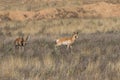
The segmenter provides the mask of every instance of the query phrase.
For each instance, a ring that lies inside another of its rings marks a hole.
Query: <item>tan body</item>
[[[71,46],[75,41],[77,37],[78,39],[78,33],[79,32],[75,33],[70,37],[64,37],[56,40],[56,46],[67,45],[67,49],[73,46]]]

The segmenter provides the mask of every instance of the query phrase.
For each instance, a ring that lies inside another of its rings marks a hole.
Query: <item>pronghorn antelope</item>
[[[58,46],[65,45],[67,46],[67,50],[68,49],[73,47],[71,46],[75,41],[78,37],[78,32],[74,32],[72,36],[70,37],[64,37],[56,40],[56,45],[54,46]]]
[[[19,47],[17,48],[22,47],[23,47],[28,43],[26,42],[30,39],[30,35],[29,35],[25,38],[22,37],[24,36],[20,37],[19,37],[14,40],[15,48]]]

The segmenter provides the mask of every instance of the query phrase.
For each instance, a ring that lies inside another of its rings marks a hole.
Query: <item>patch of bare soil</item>
[[[100,3],[88,4],[76,7],[67,7],[55,8],[45,9],[38,11],[0,11],[0,16],[1,20],[5,20],[6,18],[10,20],[16,20],[20,21],[29,20],[34,20],[49,19],[53,19],[68,18],[103,18],[116,17],[120,17],[120,4],[115,4],[102,2],[98,2]]]

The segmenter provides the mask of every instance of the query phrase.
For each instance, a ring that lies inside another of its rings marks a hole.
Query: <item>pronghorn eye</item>
[[[75,37],[76,38],[78,38],[77,34]]]
[[[77,36],[74,37],[77,38]]]

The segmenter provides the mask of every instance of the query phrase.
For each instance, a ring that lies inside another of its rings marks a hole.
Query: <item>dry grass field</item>
[[[0,0],[0,80],[120,80],[120,4],[120,0],[7,0]],[[73,32],[79,32],[79,38],[72,44],[73,48],[71,49],[66,49],[66,46],[60,46],[55,49],[55,40],[60,37],[71,36]],[[22,36],[26,37],[27,35],[31,36],[26,46],[22,48],[15,49],[14,41],[17,37]]]

